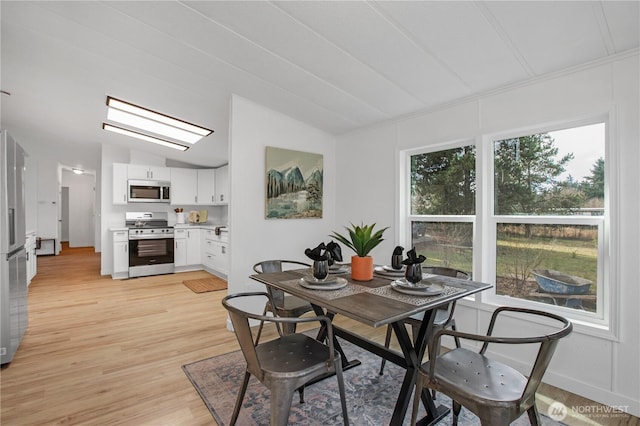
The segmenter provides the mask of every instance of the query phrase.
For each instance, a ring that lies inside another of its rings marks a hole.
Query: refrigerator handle
[[[8,210],[9,232],[9,247],[12,247],[16,242],[16,236],[15,231],[16,233],[15,224],[15,208],[9,208]]]

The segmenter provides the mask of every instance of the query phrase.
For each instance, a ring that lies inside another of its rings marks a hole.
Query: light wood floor
[[[183,364],[236,350],[235,336],[226,330],[226,313],[220,303],[227,291],[196,294],[181,284],[183,280],[206,276],[206,272],[198,272],[120,280],[100,276],[100,256],[91,249],[64,249],[61,256],[38,257],[38,273],[29,288],[29,328],[13,362],[1,370],[1,424],[8,426],[53,425],[215,425],[214,420],[181,369]],[[556,400],[572,405],[598,405],[550,386],[542,386],[539,398],[539,410],[545,413],[549,402]],[[637,418],[623,415],[592,420],[585,418],[567,419],[568,424],[640,425]],[[385,329],[376,330],[341,319],[341,325],[361,328],[362,333],[383,342]]]

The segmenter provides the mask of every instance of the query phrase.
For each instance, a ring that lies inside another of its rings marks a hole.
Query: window
[[[445,266],[463,270],[471,273],[473,260],[473,231],[476,191],[475,167],[476,157],[474,144],[433,152],[415,154],[410,157],[411,191],[411,246],[416,248],[416,252],[425,256],[429,266]]]
[[[587,126],[575,127],[555,132],[537,133],[493,141],[493,163],[494,177],[493,188],[496,254],[495,259],[495,292],[499,295],[565,307],[586,312],[597,313],[599,300],[602,296],[601,270],[603,265],[604,243],[602,236],[605,214],[604,192],[605,152],[605,124],[600,123]]]
[[[543,305],[552,310],[558,310],[569,316],[601,324],[606,323],[604,304],[607,283],[608,217],[606,197],[606,126],[604,122],[538,132],[528,132],[479,140],[478,146],[468,143],[445,149],[408,153],[409,194],[407,209],[407,234],[418,252],[426,257],[428,265],[455,267],[476,274],[478,279],[496,284],[492,294],[482,293],[482,299],[495,304]],[[477,170],[487,171],[482,179],[476,179]],[[473,246],[477,240],[482,248]]]

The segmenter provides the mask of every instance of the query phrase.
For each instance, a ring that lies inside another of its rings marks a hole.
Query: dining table
[[[491,284],[471,280],[435,275],[426,275],[420,285],[426,284],[432,291],[408,291],[401,274],[394,276],[393,272],[377,267],[373,279],[369,281],[352,280],[348,264],[322,281],[315,280],[308,269],[299,269],[279,272],[255,274],[249,278],[309,301],[317,315],[326,315],[332,322],[334,332],[334,345],[341,354],[344,369],[358,365],[358,360],[349,360],[342,350],[337,336],[406,369],[389,425],[402,425],[408,409],[437,309],[446,307],[450,303],[490,288]],[[392,326],[402,352],[386,347],[355,332],[333,324],[336,315],[342,315],[371,327]],[[448,414],[449,408],[442,405],[437,406],[430,392],[424,389],[420,396],[427,415],[418,424],[436,424]],[[403,320],[424,313],[418,333],[410,338]],[[327,334],[321,328],[316,339],[324,340]]]

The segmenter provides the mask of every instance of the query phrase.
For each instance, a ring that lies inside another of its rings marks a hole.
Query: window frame
[[[497,232],[498,223],[517,223],[598,225],[598,274],[597,305],[596,313],[495,294],[495,288],[464,299],[462,303],[480,310],[491,311],[497,306],[506,305],[541,309],[543,305],[546,310],[568,317],[576,324],[576,329],[588,330],[590,335],[617,340],[619,335],[618,301],[619,285],[617,279],[619,231],[616,219],[620,214],[614,207],[618,205],[619,191],[618,150],[615,143],[615,111],[609,111],[599,114],[594,114],[577,119],[570,119],[504,131],[488,132],[476,136],[432,144],[400,151],[400,188],[399,219],[400,241],[411,244],[411,225],[412,221],[443,222],[471,222],[473,227],[473,279],[495,285]],[[545,133],[599,123],[605,124],[604,158],[605,162],[605,210],[603,216],[495,215],[494,170],[494,141],[538,133]],[[411,215],[411,156],[460,147],[466,145],[476,145],[476,195],[475,216]]]

